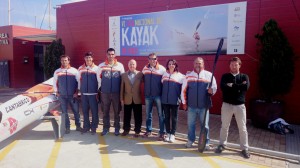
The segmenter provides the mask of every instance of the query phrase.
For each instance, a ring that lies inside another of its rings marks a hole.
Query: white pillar
[[[51,0],[49,0],[49,6],[48,4],[49,8],[49,30],[51,30]]]
[[[10,0],[8,0],[8,25],[10,25],[10,11],[11,13],[10,4]]]

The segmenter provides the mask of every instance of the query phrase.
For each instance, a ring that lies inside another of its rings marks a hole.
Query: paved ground
[[[86,134],[82,135],[78,132],[74,131],[57,141],[54,140],[52,129],[50,122],[44,121],[37,121],[32,124],[14,136],[0,143],[0,167],[84,167],[164,167],[197,167],[195,166],[205,167],[288,167],[292,168],[300,166],[292,161],[282,158],[256,153],[252,153],[251,158],[247,159],[242,158],[238,149],[232,149],[226,151],[220,155],[217,155],[212,152],[198,153],[195,147],[191,149],[184,148],[186,137],[187,128],[186,123],[186,112],[180,111],[179,116],[177,140],[174,144],[158,141],[156,136],[148,138],[133,138],[132,136],[122,137],[120,136],[116,137],[112,133],[104,137],[99,135],[102,129],[101,121],[96,135]],[[291,153],[299,151],[299,147],[300,131],[298,131],[299,126],[294,126],[296,132],[292,135],[280,135],[272,133],[266,130],[259,129],[254,127],[248,121],[249,142],[250,146],[260,148],[281,152],[289,151]],[[216,115],[210,115],[210,136],[214,143],[217,141],[219,136],[220,123],[220,116]],[[229,133],[229,142],[238,144],[239,140],[237,126],[233,119]],[[16,92],[15,90],[5,89],[0,89],[0,95]],[[154,110],[154,128],[158,128],[156,112]],[[0,96],[0,103],[2,103],[10,97],[8,96]],[[99,117],[102,118],[101,112]]]

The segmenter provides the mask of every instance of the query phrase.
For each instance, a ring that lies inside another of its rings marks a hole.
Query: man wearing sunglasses
[[[162,85],[161,80],[162,76],[166,70],[163,66],[158,63],[157,56],[155,53],[150,53],[148,57],[148,59],[149,63],[144,67],[142,71],[144,75],[144,85],[146,112],[146,132],[143,137],[148,137],[151,135],[152,129],[152,120],[153,102],[155,102],[158,114],[159,120],[159,140],[164,140],[164,133],[165,135],[164,126],[164,118],[162,110],[161,101]]]

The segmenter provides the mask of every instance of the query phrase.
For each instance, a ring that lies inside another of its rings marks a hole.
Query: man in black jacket
[[[232,117],[234,115],[238,126],[240,139],[240,145],[242,150],[242,154],[244,158],[250,158],[250,154],[248,150],[249,147],[248,142],[248,135],[246,125],[246,118],[245,95],[250,85],[249,79],[247,75],[240,73],[239,69],[240,69],[242,62],[238,57],[233,57],[230,61],[230,73],[226,73],[222,75],[221,82],[221,88],[223,96],[223,102],[221,110],[221,117],[222,125],[220,133],[220,144],[217,148],[215,152],[220,153],[225,150],[225,146],[227,142],[228,132]]]

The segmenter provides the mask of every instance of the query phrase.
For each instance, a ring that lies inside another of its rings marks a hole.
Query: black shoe
[[[145,137],[149,137],[153,134],[150,132],[145,132],[143,135],[144,139]]]
[[[244,158],[249,159],[250,157],[250,152],[247,150],[242,150],[242,152],[241,152]]]
[[[223,153],[221,152],[225,150],[225,149],[224,145],[218,145],[218,146],[215,151],[215,153]]]
[[[115,129],[115,133],[114,131],[115,136],[119,136],[120,133],[118,129]]]
[[[165,138],[165,134],[163,133],[161,134],[159,134],[158,139],[158,141],[163,141]]]
[[[65,134],[69,134],[70,132],[70,128],[66,128]]]
[[[83,128],[81,132],[81,134],[83,134],[89,131],[89,129],[85,128]]]
[[[91,133],[93,136],[96,132],[96,129],[91,129]]]
[[[120,135],[123,136],[127,136],[129,133],[129,131],[125,131]]]
[[[82,132],[83,130],[80,126],[76,126],[76,131]]]
[[[109,130],[105,129],[104,129],[101,134],[101,136],[106,136],[104,135],[108,134]]]

